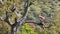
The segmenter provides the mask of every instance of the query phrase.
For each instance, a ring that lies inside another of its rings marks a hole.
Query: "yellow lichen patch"
[[[42,9],[37,6],[34,7],[36,11],[34,11],[38,14],[39,14],[41,10]]]
[[[44,6],[44,8],[48,10],[48,11],[52,9],[48,6]]]
[[[10,21],[13,22],[15,20],[16,16],[15,12],[14,14],[13,12],[10,18]]]
[[[59,11],[60,11],[60,6],[57,6],[56,10]]]

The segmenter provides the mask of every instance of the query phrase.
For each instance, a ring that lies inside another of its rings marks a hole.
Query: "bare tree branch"
[[[18,23],[17,22],[17,18],[15,18],[15,23],[11,25],[11,27],[15,27]]]
[[[6,11],[6,18],[3,20],[6,22],[10,25],[11,25],[9,19],[11,15]]]
[[[25,0],[24,9],[24,13],[22,17],[21,18],[17,18],[17,23],[15,22],[13,25],[17,26],[15,25],[18,24],[19,27],[25,20],[28,13],[27,9],[28,9],[29,4],[29,0]]]
[[[23,24],[25,20],[28,13],[28,10],[27,12],[29,5],[29,0],[25,0],[24,11],[24,13],[22,17],[20,18],[18,18],[17,22],[18,20],[18,23],[21,27],[21,24]],[[19,20],[20,20],[19,22],[18,19]],[[20,25],[19,23],[20,22]]]
[[[24,14],[23,14],[22,18],[26,16],[27,15],[27,11],[29,4],[29,0],[25,0],[24,10]]]

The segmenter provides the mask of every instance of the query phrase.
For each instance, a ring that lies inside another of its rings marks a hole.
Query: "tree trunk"
[[[18,29],[19,31],[18,27],[11,27],[11,34],[18,34]]]

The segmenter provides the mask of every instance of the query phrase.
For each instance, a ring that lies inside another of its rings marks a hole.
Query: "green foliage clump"
[[[20,32],[22,34],[36,34],[38,33],[34,31],[33,28],[32,28],[27,24],[25,24],[25,25],[21,27]]]

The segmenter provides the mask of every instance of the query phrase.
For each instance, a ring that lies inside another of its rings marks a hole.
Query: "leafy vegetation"
[[[30,28],[32,27],[28,25],[29,23],[28,24],[24,24],[19,30],[20,30],[19,33],[20,34],[60,34],[60,1],[58,0],[31,0],[29,1],[33,4],[29,7],[28,8],[28,15],[26,19],[27,20],[32,20],[36,22],[36,23],[40,23],[39,16],[40,15],[42,15],[46,17],[46,20],[48,24],[52,25],[52,26],[48,28],[44,28],[44,30],[40,25],[36,25],[36,27],[34,24],[35,28],[37,29]],[[13,22],[15,17],[19,18],[18,17],[15,13],[13,13],[11,9],[12,9],[13,5],[15,4],[15,5],[18,11],[19,10],[21,12],[21,16],[20,17],[22,16],[24,12],[23,13],[24,9],[23,11],[24,7],[24,0],[3,0],[2,2],[4,3],[0,3],[0,34],[11,34],[10,30],[11,32],[11,27],[7,24],[5,23],[7,22],[1,21],[1,19],[4,20],[6,16],[5,13],[6,15],[6,11],[8,11],[12,16],[10,18],[11,20],[9,21]],[[46,26],[48,26],[47,23]],[[51,22],[52,21],[54,22]],[[53,24],[50,24],[51,23]],[[4,24],[4,25],[3,26],[3,24]]]

